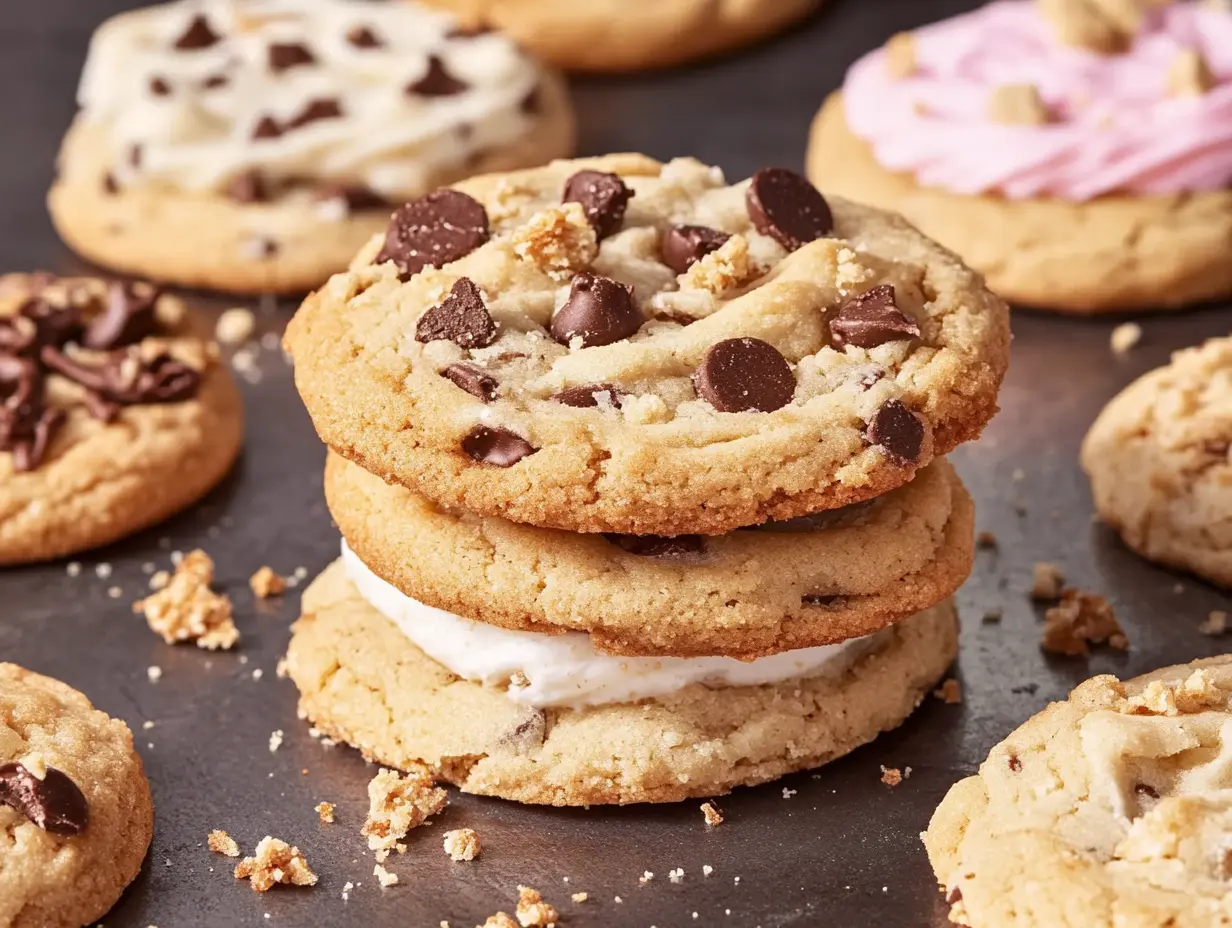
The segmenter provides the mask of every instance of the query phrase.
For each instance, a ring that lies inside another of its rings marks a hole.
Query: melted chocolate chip
[[[662,262],[678,274],[683,274],[695,263],[706,255],[718,249],[731,237],[727,234],[704,226],[675,225],[664,236],[661,247]]]
[[[620,408],[625,394],[610,384],[594,384],[568,388],[552,395],[550,399],[561,404],[577,408],[595,408],[601,405]]]
[[[620,230],[629,200],[634,194],[616,174],[585,170],[572,175],[566,183],[561,202],[575,202],[579,203],[600,240]]]
[[[75,307],[54,305],[41,297],[35,297],[26,301],[18,311],[19,316],[30,321],[35,327],[35,341],[30,347],[37,349],[45,345],[61,345],[80,336],[83,330],[81,314]]]
[[[384,43],[373,29],[365,25],[359,25],[351,28],[346,35],[347,42],[358,49],[371,49],[383,47]]]
[[[264,174],[258,169],[252,168],[235,175],[228,183],[225,191],[228,198],[236,202],[248,204],[266,202],[269,198],[269,189]]]
[[[323,185],[316,191],[315,198],[319,201],[337,200],[343,203],[348,213],[386,209],[391,205],[385,197],[368,187],[360,184],[340,184]]]
[[[901,465],[910,465],[918,462],[925,435],[924,426],[919,416],[899,400],[890,400],[879,409],[866,427],[865,438],[870,444],[881,447],[888,457]]]
[[[611,543],[629,553],[640,556],[666,560],[694,557],[705,552],[705,539],[699,535],[683,535],[671,537],[648,535],[633,535],[609,533],[603,536]]]
[[[66,836],[80,835],[86,828],[89,820],[87,800],[79,787],[62,771],[48,766],[41,781],[19,763],[11,762],[0,766],[0,803],[14,809],[38,827],[50,833]]]
[[[520,436],[503,428],[478,426],[469,433],[462,441],[462,449],[470,457],[476,461],[503,468],[508,468],[536,452],[536,448]]]
[[[71,380],[105,400],[123,405],[154,404],[180,402],[193,397],[200,383],[200,374],[194,369],[163,353],[147,362],[125,352],[114,352],[101,364],[90,364],[71,358],[55,347],[43,347],[40,358],[46,367]]]
[[[318,121],[337,118],[341,118],[344,114],[340,102],[334,98],[318,98],[310,101],[288,122],[282,128],[283,132],[294,130]]]
[[[275,119],[268,115],[264,115],[258,121],[252,133],[252,140],[274,139],[280,137],[283,133],[283,129]]]
[[[29,319],[19,315],[11,317],[0,317],[0,355],[20,355],[28,352],[35,346],[37,330],[33,322]]]
[[[442,189],[403,205],[392,215],[383,247],[375,262],[395,261],[403,280],[427,267],[441,267],[467,255],[488,241],[490,232],[487,214],[482,205],[472,198],[458,191]]]
[[[172,88],[168,81],[158,75],[150,78],[148,85],[151,94],[160,97],[169,96],[172,92]]]
[[[841,351],[849,345],[867,349],[876,347],[887,342],[907,339],[920,336],[920,329],[916,321],[902,312],[895,304],[895,288],[891,285],[879,285],[848,301],[839,308],[831,319],[829,325],[831,346]]]
[[[468,90],[470,85],[450,74],[439,56],[430,54],[426,74],[406,87],[407,93],[428,97],[442,97],[460,94]]]
[[[720,412],[773,411],[791,403],[796,385],[795,378],[788,361],[771,345],[754,337],[723,340],[707,350],[693,378],[695,389],[701,397]]]
[[[93,320],[85,332],[84,342],[87,347],[98,350],[108,350],[137,342],[154,333],[157,327],[155,308],[160,292],[148,283],[123,283],[115,280],[108,288],[107,301],[102,313]]]
[[[580,338],[583,348],[611,344],[631,336],[639,330],[645,319],[634,300],[632,288],[611,279],[581,272],[573,278],[569,297],[556,313],[551,323],[551,334],[558,343],[567,345],[575,338]]]
[[[486,403],[492,401],[495,397],[498,385],[496,379],[483,369],[473,364],[461,363],[456,363],[448,366],[441,371],[441,375],[449,380],[462,390]]]
[[[186,51],[198,50],[210,47],[221,40],[221,36],[213,30],[207,18],[203,15],[197,14],[191,21],[185,30],[174,43],[176,50]]]
[[[315,64],[316,58],[308,47],[301,43],[271,43],[268,47],[268,64],[271,71],[279,73],[296,67]]]
[[[14,442],[11,447],[14,457],[14,469],[19,472],[28,472],[38,467],[43,461],[52,440],[67,418],[63,409],[52,407],[43,410],[35,421],[29,435]],[[5,448],[5,443],[0,440],[0,449]]]
[[[757,231],[774,239],[790,252],[829,234],[833,227],[832,214],[824,198],[808,180],[796,173],[782,168],[764,168],[755,174],[746,193],[746,206],[749,217]]]
[[[462,277],[455,282],[448,297],[439,305],[431,308],[421,317],[416,327],[416,340],[425,343],[436,340],[448,340],[465,349],[486,347],[496,340],[497,327],[488,310],[477,286],[468,278]]]

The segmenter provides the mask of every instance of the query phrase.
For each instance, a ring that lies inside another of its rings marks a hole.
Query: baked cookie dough
[[[300,712],[330,736],[350,742],[371,760],[406,769],[424,762],[440,777],[468,792],[539,804],[578,805],[672,801],[724,793],[739,785],[753,785],[830,761],[902,723],[939,678],[956,653],[957,617],[949,601],[883,631],[826,673],[770,685],[711,688],[698,683],[644,701],[579,708],[537,708],[511,699],[510,682],[486,686],[455,676],[415,647],[398,628],[359,596],[340,563],[332,566],[305,592],[303,617],[296,624],[287,657],[287,671],[301,691]]]
[[[499,34],[461,30],[453,17],[410,3],[355,3],[344,0],[258,0],[207,4],[184,0],[115,16],[93,38],[79,93],[80,112],[64,141],[49,204],[58,232],[83,257],[117,270],[183,285],[239,292],[305,292],[345,266],[365,241],[384,228],[394,206],[469,175],[539,164],[573,151],[573,118],[564,83]]]
[[[974,928],[1215,928],[1232,920],[1227,851],[1232,841],[1232,788],[1228,698],[1232,690],[1232,657],[1226,656],[1163,669],[1122,683],[1112,676],[1098,676],[1080,685],[1066,701],[1050,705],[991,750],[979,773],[956,784],[941,803],[923,837],[932,866],[951,906],[951,921]]]
[[[0,837],[0,928],[76,928],[94,923],[115,904],[125,887],[136,877],[151,841],[153,830],[153,805],[150,788],[127,725],[95,709],[83,695],[60,682],[7,663],[0,663]]]
[[[40,275],[0,275],[0,565],[47,560],[103,545],[165,519],[199,499],[222,479],[238,455],[242,440],[242,405],[235,385],[214,344],[197,332],[182,302],[148,284]]]
[[[297,384],[321,437],[340,454],[439,503],[520,522],[575,531],[668,535],[711,534],[859,502],[903,485],[934,458],[977,435],[993,413],[1008,354],[1008,312],[974,273],[896,216],[821,195],[801,177],[783,169],[763,169],[750,181],[728,186],[718,171],[689,158],[662,164],[638,155],[617,155],[480,178],[406,206],[351,266],[306,300],[287,330]]]
[[[721,655],[749,660],[787,649],[818,646],[872,633],[949,597],[969,575],[973,556],[973,504],[950,464],[936,461],[911,483],[877,499],[846,509],[715,537],[691,535],[673,538],[574,534],[441,509],[399,485],[390,485],[332,453],[326,467],[325,490],[330,509],[352,552],[372,571],[418,602],[467,618],[508,628],[544,632],[588,632],[595,650],[609,654],[687,656]]]
[[[903,35],[855,64],[841,93],[829,97],[813,124],[808,155],[808,175],[824,191],[900,213],[926,234],[954,250],[986,277],[993,290],[1013,303],[1078,314],[1172,308],[1232,295],[1232,148],[1227,112],[1232,98],[1232,16],[1211,4],[1176,3],[1144,20],[1130,46],[1115,54],[1068,47],[1054,37],[1044,4],[1010,0]],[[1100,3],[1052,3],[1067,15]],[[1002,83],[1013,73],[1021,83]]]
[[[672,66],[752,44],[795,23],[819,6],[821,0],[643,0],[632,4],[618,0],[586,0],[580,3],[558,0],[426,0],[431,5],[454,12],[470,23],[491,23],[551,63],[571,72],[614,72],[643,70]]]
[[[1192,572],[1224,587],[1232,587],[1232,386],[1232,338],[1224,337],[1176,353],[1169,364],[1144,375],[1119,394],[1102,411],[1084,440],[1080,460],[1090,479],[1096,508],[1103,520],[1118,531],[1127,545],[1148,559]]]

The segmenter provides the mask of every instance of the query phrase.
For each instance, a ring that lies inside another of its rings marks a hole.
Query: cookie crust
[[[957,621],[952,605],[947,602],[889,629],[876,647],[839,675],[766,686],[711,690],[695,685],[667,699],[579,711],[537,710],[514,703],[501,693],[454,677],[426,656],[358,596],[337,562],[305,592],[304,615],[296,624],[287,657],[288,672],[301,691],[300,712],[328,734],[353,744],[369,759],[405,768],[425,762],[440,777],[471,793],[554,806],[666,802],[724,793],[737,786],[761,783],[833,760],[903,723],[956,654]]]
[[[1224,259],[1232,243],[1232,191],[1170,196],[1107,196],[1083,204],[1048,200],[1009,201],[995,196],[968,196],[920,187],[911,177],[886,171],[876,161],[869,146],[850,131],[845,120],[841,93],[828,97],[812,126],[807,160],[809,177],[823,190],[900,213],[923,232],[952,249],[986,277],[992,289],[1012,303],[1080,315],[1141,309],[1170,310],[1232,295],[1232,266]]]

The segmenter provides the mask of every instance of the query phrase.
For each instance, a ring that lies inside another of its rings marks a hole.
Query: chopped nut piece
[[[1064,588],[1065,577],[1057,566],[1048,562],[1037,562],[1033,568],[1033,579],[1031,593],[1032,599],[1039,601],[1054,601],[1060,597]]]
[[[474,830],[467,828],[448,831],[444,834],[443,848],[453,861],[472,861],[479,855],[481,848],[479,836]]]
[[[380,863],[375,865],[373,873],[376,876],[381,887],[385,888],[396,884],[400,881],[397,875],[385,869]]]
[[[1216,686],[1203,669],[1197,669],[1182,681],[1164,682],[1156,680],[1148,684],[1142,693],[1127,700],[1126,711],[1132,714],[1173,716],[1198,713],[1211,709],[1221,709],[1226,707],[1229,695]]]
[[[916,53],[916,42],[913,32],[900,32],[891,37],[885,45],[885,58],[887,71],[892,78],[901,80],[911,76],[916,72],[918,65]]]
[[[1141,27],[1146,11],[1166,5],[1173,0],[1040,0],[1039,6],[1044,17],[1050,22],[1059,41],[1070,46],[1084,48],[1100,54],[1117,54],[1127,50]]]
[[[559,915],[554,907],[543,901],[540,892],[528,887],[518,886],[519,897],[516,909],[517,919],[522,928],[545,928],[556,923],[559,919]]]
[[[587,901],[589,897],[587,892],[578,892],[572,894],[571,899],[574,903],[582,903]]]
[[[1185,49],[1178,54],[1170,66],[1167,77],[1167,87],[1169,95],[1173,97],[1201,97],[1213,88],[1216,82],[1215,77],[1208,63],[1200,51],[1193,49]]]
[[[882,783],[890,787],[895,787],[901,784],[904,779],[903,773],[900,769],[896,768],[881,766],[882,775],[880,779]]]
[[[239,640],[239,633],[234,624],[231,603],[227,596],[210,591],[215,566],[205,551],[195,550],[182,558],[167,586],[133,605],[134,611],[144,615],[149,626],[168,643],[194,640],[199,647],[212,650],[230,648]]]
[[[1117,355],[1125,354],[1138,344],[1142,338],[1143,330],[1139,324],[1132,322],[1127,322],[1114,327],[1110,337],[1110,348]]]
[[[277,884],[304,886],[316,885],[318,877],[311,870],[299,849],[273,837],[265,836],[257,846],[254,856],[244,858],[235,868],[234,875],[236,879],[250,879],[253,891],[266,892]]]
[[[701,805],[701,810],[703,814],[706,825],[713,827],[717,826],[723,822],[724,818],[720,810],[712,802],[706,802]]]
[[[747,240],[741,235],[732,235],[722,246],[699,259],[685,273],[682,283],[682,289],[707,291],[718,296],[744,285],[761,275],[760,267],[750,258]]]
[[[249,578],[250,587],[255,595],[259,598],[264,599],[280,595],[287,589],[287,581],[268,566],[263,566]]]
[[[987,113],[990,120],[1007,125],[1036,126],[1048,124],[1051,116],[1036,87],[1030,84],[1011,84],[998,86],[989,98]]]
[[[237,345],[247,341],[251,338],[255,328],[255,319],[251,311],[241,307],[225,310],[219,317],[215,329],[215,338],[221,343],[228,345]]]
[[[942,700],[947,704],[954,705],[963,703],[961,685],[957,679],[953,678],[949,678],[944,681],[940,688],[934,691],[934,696]]]
[[[335,805],[327,801],[322,801],[313,808],[318,814],[320,822],[326,824],[331,824],[335,822]]]
[[[1208,616],[1199,627],[1199,632],[1204,635],[1213,636],[1218,636],[1226,633],[1228,629],[1228,612],[1220,610],[1215,610],[1210,612]]]
[[[1117,650],[1128,650],[1129,642],[1118,622],[1111,606],[1103,596],[1074,589],[1066,589],[1063,593],[1059,604],[1047,610],[1041,644],[1045,651],[1072,656],[1086,656],[1089,652],[1089,645],[1105,643]]]
[[[403,776],[394,770],[381,769],[368,785],[369,811],[361,833],[368,837],[368,847],[374,851],[402,850],[406,845],[399,846],[399,842],[411,829],[420,825],[430,817],[440,812],[448,803],[447,792],[434,786],[432,778],[425,771],[412,771]]]
[[[225,831],[215,830],[208,833],[207,844],[209,850],[234,858],[240,856],[240,849],[236,841],[229,836]]]
[[[599,250],[597,237],[580,204],[570,202],[546,209],[532,216],[529,221],[514,232],[512,242],[514,251],[517,256],[534,264],[555,280],[566,280],[589,267],[598,255]]]

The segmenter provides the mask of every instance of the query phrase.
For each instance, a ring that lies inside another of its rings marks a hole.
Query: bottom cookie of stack
[[[758,784],[835,759],[902,723],[953,661],[957,648],[957,615],[949,598],[872,635],[746,662],[725,658],[636,658],[598,654],[586,634],[511,631],[445,613],[416,602],[375,575],[347,548],[342,560],[329,567],[307,590],[286,659],[287,671],[301,691],[300,713],[329,735],[354,745],[369,759],[404,769],[425,763],[439,776],[468,792],[539,804],[579,805],[674,801],[724,793],[737,786]]]

